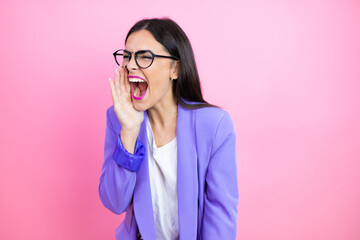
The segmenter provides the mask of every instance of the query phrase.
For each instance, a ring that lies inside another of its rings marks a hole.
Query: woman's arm
[[[236,233],[238,194],[236,161],[236,137],[232,121],[229,115],[226,113],[218,125],[213,143],[206,179],[204,214],[202,226],[202,239],[210,240],[211,239],[224,239],[228,240],[236,238]]]
[[[131,205],[136,179],[136,172],[139,168],[144,157],[144,146],[137,140],[140,126],[144,118],[144,113],[135,110],[132,104],[130,93],[130,86],[127,75],[128,73],[125,68],[119,67],[115,72],[115,81],[109,79],[109,83],[114,107],[107,110],[107,116],[105,140],[104,155],[104,161],[99,186],[99,194],[104,206],[115,213],[120,214],[126,210]],[[111,119],[115,119],[120,123],[121,135],[115,131],[114,125],[112,124]]]
[[[135,145],[134,154],[127,152],[122,144],[119,134],[116,133],[110,121],[110,112],[111,108],[109,108],[107,112],[106,130],[105,137],[104,156],[104,160],[99,186],[99,195],[104,206],[116,214],[120,214],[128,209],[132,202],[133,193],[136,182],[136,172],[139,168],[144,157],[144,147],[141,142],[137,141]]]

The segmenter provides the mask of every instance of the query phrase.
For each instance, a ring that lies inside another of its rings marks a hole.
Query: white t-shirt
[[[177,182],[177,138],[175,137],[172,141],[161,147],[157,148],[155,142],[149,119],[147,119],[147,132],[148,150],[149,170],[151,190],[153,211],[154,211],[154,217],[156,233],[156,240],[175,240],[179,239],[178,214]]]

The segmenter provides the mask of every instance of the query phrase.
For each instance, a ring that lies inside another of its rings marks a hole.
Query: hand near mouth
[[[128,74],[125,68],[121,67],[115,71],[115,81],[109,79],[111,89],[112,99],[114,107],[114,110],[122,127],[121,134],[121,139],[125,148],[130,152],[133,152],[138,133],[140,129],[140,126],[144,118],[143,112],[137,111],[133,106],[131,98],[130,84],[129,83],[127,77]]]

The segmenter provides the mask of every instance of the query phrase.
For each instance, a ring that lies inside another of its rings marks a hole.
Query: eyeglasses
[[[141,68],[144,69],[150,67],[153,62],[155,57],[167,58],[175,60],[179,60],[179,58],[172,56],[157,55],[152,52],[153,51],[147,50],[140,50],[136,52],[131,52],[127,50],[121,49],[113,53],[113,55],[117,64],[124,67],[130,62],[132,55],[132,53],[134,53],[135,59],[136,64]]]

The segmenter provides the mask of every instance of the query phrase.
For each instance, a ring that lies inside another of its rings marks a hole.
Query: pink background
[[[192,41],[202,81],[204,96],[210,102],[221,106],[231,113],[237,133],[239,190],[240,194],[237,240],[286,240],[290,239],[353,240],[360,238],[360,1],[280,1],[253,0],[233,1],[172,1],[165,0],[147,1],[143,0],[131,1],[14,1],[1,1],[0,15],[0,239],[114,239],[115,229],[124,217],[112,213],[103,207],[98,195],[98,183],[102,164],[105,127],[105,111],[112,103],[107,79],[114,76],[115,65],[111,52],[122,47],[125,34],[136,21],[144,17],[169,16],[179,23]]]

